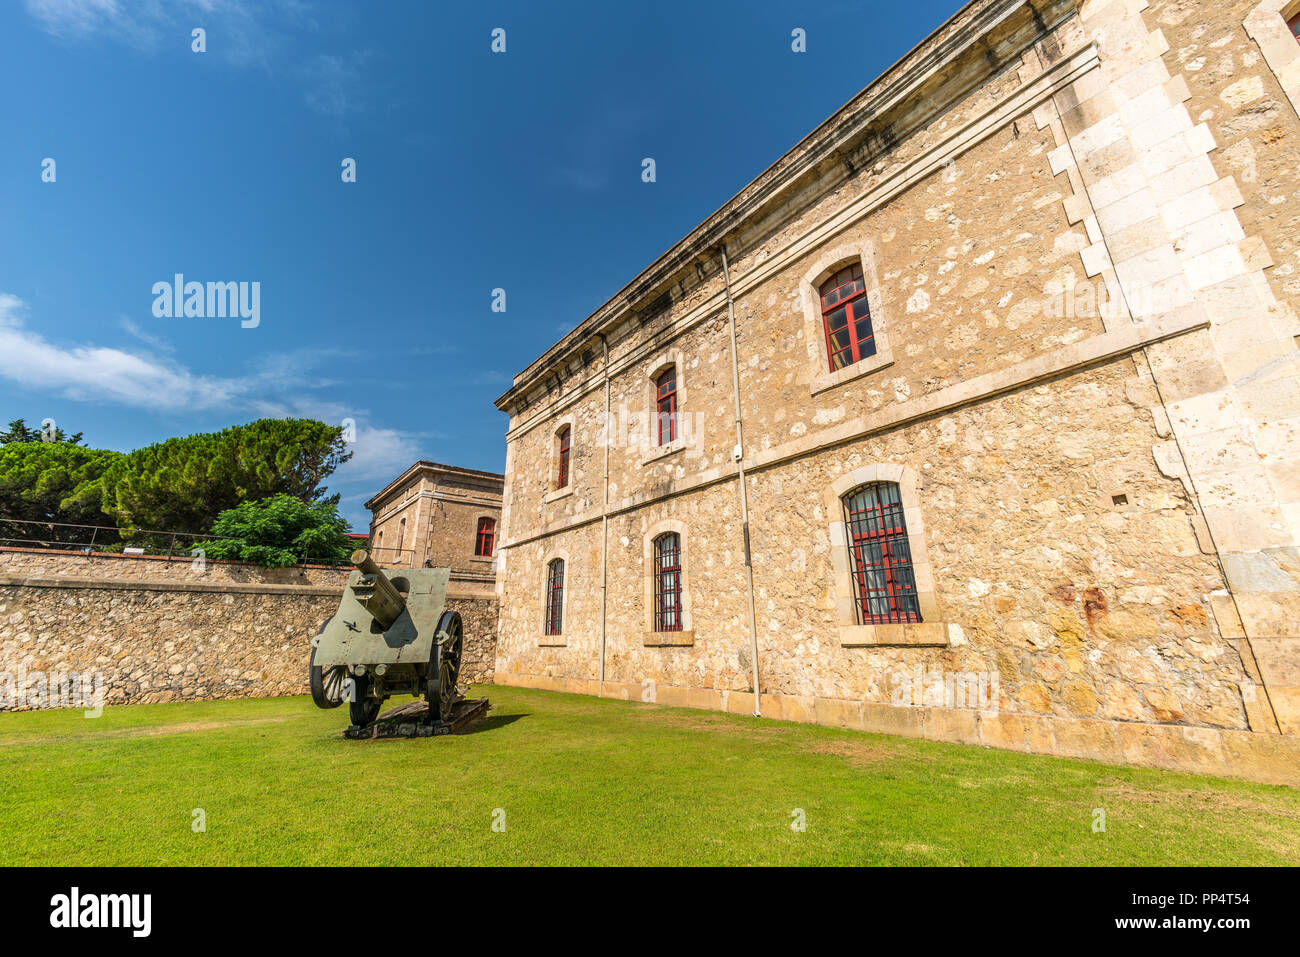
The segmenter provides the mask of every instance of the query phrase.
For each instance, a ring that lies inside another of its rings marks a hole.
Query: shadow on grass
[[[517,714],[506,714],[490,715],[472,726],[458,733],[467,735],[496,730],[509,725],[523,718],[531,716],[527,713],[519,713]]]

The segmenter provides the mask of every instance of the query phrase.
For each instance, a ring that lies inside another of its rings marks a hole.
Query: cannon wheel
[[[367,696],[372,680],[369,674],[355,677],[355,700],[349,702],[350,717],[353,724],[362,727],[370,725],[377,719],[383,703],[380,699]]]
[[[313,701],[318,708],[330,709],[339,707],[345,699],[345,684],[347,676],[347,668],[343,665],[331,666],[327,669],[315,664],[316,653],[317,649],[313,645],[309,665],[309,684]],[[327,618],[318,629],[317,635],[321,634],[331,619]]]
[[[430,718],[448,721],[457,697],[457,682],[460,674],[463,648],[463,630],[461,618],[458,612],[447,611],[440,617],[435,635],[441,635],[445,632],[449,637],[441,644],[435,644],[430,663],[430,671],[426,696],[429,704]]]

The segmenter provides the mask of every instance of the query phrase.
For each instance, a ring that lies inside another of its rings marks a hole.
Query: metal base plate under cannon
[[[486,716],[490,704],[488,698],[460,699],[453,704],[449,719],[431,719],[428,705],[417,700],[391,709],[383,714],[373,723],[365,726],[351,725],[343,731],[343,737],[355,740],[368,740],[386,738],[408,738],[441,736],[465,731]]]

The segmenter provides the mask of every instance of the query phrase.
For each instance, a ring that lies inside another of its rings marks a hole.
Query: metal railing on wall
[[[13,519],[0,516],[0,547],[7,547],[75,551],[84,554],[125,554],[144,557],[189,558],[206,543],[217,541],[239,541],[234,537],[169,530],[121,529],[114,527]],[[374,550],[376,560],[382,564],[410,564],[414,559],[414,549],[381,548]],[[303,553],[296,557],[295,565],[347,566],[346,560]]]

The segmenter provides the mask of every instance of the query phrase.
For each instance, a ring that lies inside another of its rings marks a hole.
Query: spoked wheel
[[[437,640],[431,659],[426,697],[428,701],[431,718],[447,721],[458,698],[457,683],[460,674],[463,648],[463,631],[461,619],[457,612],[444,612],[439,621],[436,633]]]
[[[368,697],[368,692],[371,685],[371,679],[369,675],[355,677],[355,700],[349,701],[349,708],[352,724],[363,727],[372,724],[378,717],[383,703],[380,699]]]
[[[331,709],[339,707],[345,699],[346,691],[347,669],[345,665],[336,665],[325,667],[316,665],[317,648],[313,646],[309,664],[309,684],[313,701],[318,708]],[[327,619],[318,633],[323,632]]]

